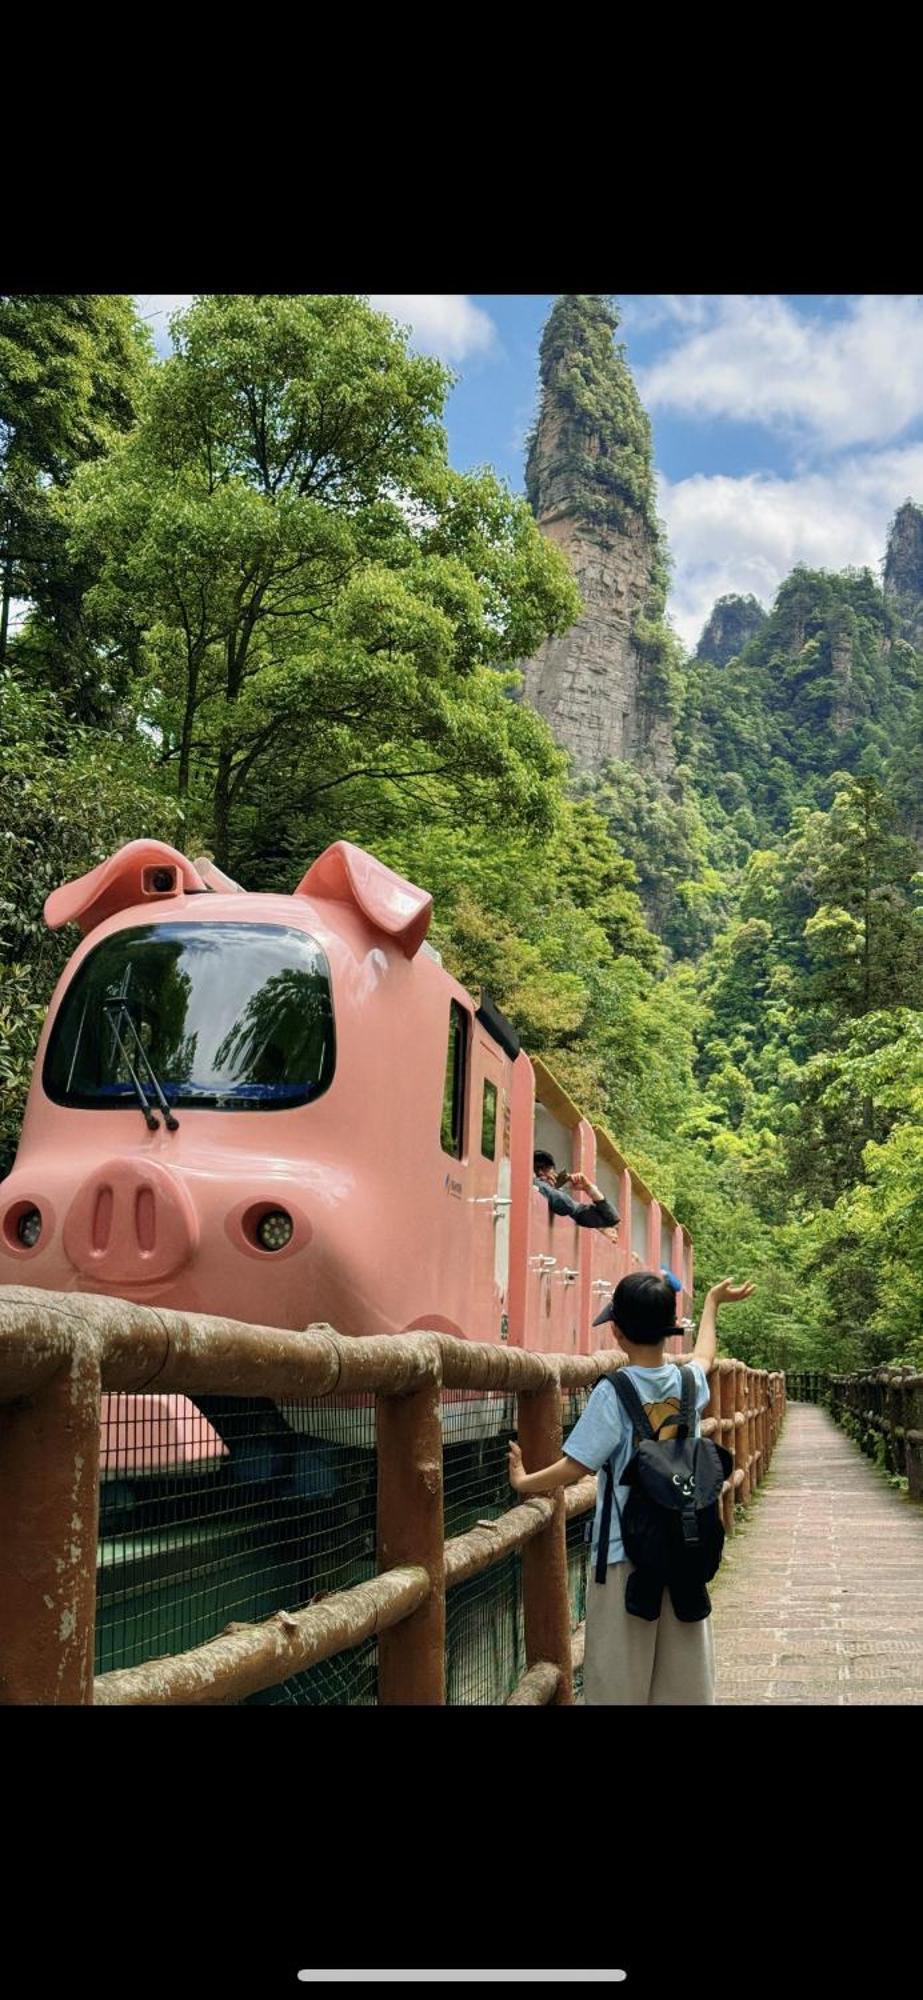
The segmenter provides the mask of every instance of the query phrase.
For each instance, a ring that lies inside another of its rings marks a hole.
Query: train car
[[[599,1128],[595,1132],[541,1063],[531,1064],[512,1029],[485,994],[477,1006],[425,943],[432,898],[347,842],[337,842],[314,863],[291,896],[243,892],[208,863],[196,865],[162,842],[137,841],[47,900],[48,924],[78,923],[84,935],[54,993],[39,1046],[17,1160],[0,1189],[0,1275],[8,1281],[95,1292],[288,1327],[326,1321],[346,1334],[399,1332],[426,1326],[470,1338],[562,1350],[587,1346],[591,1288],[618,1271],[628,1252],[653,1268],[683,1260],[687,1240]],[[610,1178],[623,1216],[618,1255],[601,1270],[593,1256],[599,1237],[551,1214],[532,1182],[532,1145],[546,1145],[561,1165]]]
[[[533,1063],[486,992],[476,1004],[427,943],[432,897],[350,843],[337,841],[316,860],[290,895],[244,891],[207,861],[192,862],[166,843],[139,839],[46,900],[49,926],[79,925],[83,937],[56,987],[41,1038],[16,1163],[0,1189],[0,1281],[98,1293],[295,1329],[323,1321],[349,1336],[426,1328],[549,1351],[588,1351],[610,1340],[590,1326],[602,1296],[628,1267],[669,1265],[680,1273],[691,1308],[691,1243],[599,1128],[594,1129],[541,1063]],[[132,1397],[106,1411],[104,1471],[111,1484],[169,1471],[199,1478],[230,1477],[242,1454],[228,1398]],[[261,1434],[264,1463],[277,1480],[282,1459],[302,1492],[315,1490],[318,1472],[290,1442],[370,1444],[354,1411],[265,1407]],[[622,1214],[618,1232],[589,1231],[553,1214],[532,1183],[533,1147],[599,1180]],[[444,1401],[446,1444],[507,1432],[502,1398]],[[246,1462],[250,1478],[259,1455],[251,1416]]]

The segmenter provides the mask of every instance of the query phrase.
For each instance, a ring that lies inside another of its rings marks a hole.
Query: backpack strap
[[[694,1437],[695,1431],[696,1399],[696,1380],[691,1367],[678,1364],[681,1377],[681,1398],[678,1433],[690,1439]]]
[[[612,1507],[614,1502],[621,1526],[621,1511],[614,1494],[614,1483],[611,1456],[604,1469],[604,1484],[603,1501],[600,1518],[600,1529],[594,1577],[597,1584],[605,1585],[607,1580],[608,1552],[610,1537]]]
[[[611,1515],[614,1493],[611,1456],[605,1467],[603,1500],[600,1519],[600,1528],[594,1577],[597,1584],[605,1585],[607,1579],[608,1551],[610,1537]]]
[[[603,1500],[600,1518],[600,1528],[594,1577],[598,1584],[606,1584],[612,1508],[614,1499],[614,1483],[611,1456],[605,1465]],[[609,1376],[620,1402],[641,1433],[652,1439],[656,1436],[635,1387],[625,1375],[624,1369],[620,1369]]]
[[[680,1430],[687,1439],[693,1440],[695,1433],[696,1395],[696,1382],[691,1367],[679,1365],[682,1383],[680,1417]],[[683,1542],[686,1548],[698,1547],[700,1540],[694,1493],[690,1491],[685,1497],[681,1515]]]
[[[611,1378],[614,1389],[620,1401],[633,1422],[635,1429],[644,1438],[655,1441],[656,1435],[635,1386],[628,1377],[624,1369],[619,1369]]]

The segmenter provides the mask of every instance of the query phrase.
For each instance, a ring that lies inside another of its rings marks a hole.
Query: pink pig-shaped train
[[[603,1129],[592,1127],[540,1063],[533,1064],[486,994],[478,1007],[426,943],[432,898],[350,843],[338,841],[315,861],[291,895],[243,892],[208,861],[193,863],[165,843],[138,839],[46,901],[49,926],[77,923],[84,934],[54,993],[40,1044],[15,1167],[0,1187],[0,1281],[96,1292],[297,1329],[321,1320],[348,1334],[387,1334],[422,1327],[553,1351],[590,1350],[606,1338],[590,1329],[603,1297],[630,1267],[667,1265],[682,1277],[678,1317],[691,1311],[692,1255],[688,1236],[634,1174]],[[587,1230],[552,1212],[533,1184],[533,1147],[596,1180],[620,1214],[619,1230]],[[193,1444],[184,1399],[173,1399],[175,1460],[220,1447],[211,1432]],[[158,1461],[140,1434],[147,1399],[138,1399],[134,1463]]]
[[[669,1266],[682,1280],[678,1317],[692,1312],[692,1244],[601,1128],[592,1126],[540,1062],[532,1062],[486,993],[477,1006],[425,942],[432,898],[350,843],[337,842],[315,861],[292,895],[245,893],[207,861],[191,862],[167,844],[140,839],[47,899],[48,925],[78,924],[84,934],[53,994],[37,1057],[15,1166],[0,1188],[0,1282],[106,1294],[294,1329],[325,1321],[345,1335],[390,1334],[420,1327],[551,1351],[591,1351],[610,1336],[591,1324],[617,1280],[630,1268]],[[372,1398],[329,1398],[297,1403],[149,1394],[103,1397],[97,1600],[98,1668],[124,1665],[207,1640],[230,1619],[258,1619],[370,1574],[375,1558],[375,1422]],[[516,1417],[508,1397],[444,1395],[445,1514],[452,1533],[509,1505],[505,1446]],[[521,1649],[514,1592],[476,1605],[477,1579],[451,1593],[447,1652],[450,1700],[505,1699]],[[621,1218],[617,1229],[581,1227],[551,1209],[532,1181],[533,1148],[596,1183]],[[371,1671],[360,1647],[333,1685],[334,1662],[300,1677],[297,1700],[368,1701]],[[573,1589],[578,1590],[583,1522],[567,1526]]]

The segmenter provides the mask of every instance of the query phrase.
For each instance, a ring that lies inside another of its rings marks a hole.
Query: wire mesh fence
[[[109,1396],[103,1414],[103,1457],[97,1583],[97,1673],[201,1646],[232,1622],[257,1622],[281,1608],[297,1608],[375,1574],[376,1465],[374,1452],[364,1440],[369,1412],[327,1398],[282,1408],[269,1402],[203,1395],[182,1414],[187,1456],[177,1461],[177,1412],[166,1407],[145,1413],[144,1431],[133,1407],[143,1399]],[[328,1687],[332,1677],[318,1668],[298,1679]],[[173,1405],[186,1399],[150,1398],[146,1402]]]
[[[592,1512],[572,1517],[566,1524],[567,1569],[572,1631],[584,1622],[586,1607],[586,1584],[593,1516]],[[565,1449],[569,1434],[586,1408],[590,1390],[565,1390],[562,1394],[562,1434]],[[581,1666],[574,1670],[574,1699],[582,1695],[583,1675]]]
[[[298,1609],[376,1574],[376,1459],[374,1403],[370,1397],[324,1397],[291,1404],[202,1394],[197,1399],[108,1395],[103,1405],[101,1508],[97,1579],[97,1674],[202,1646],[233,1622],[256,1623],[283,1609]],[[497,1705],[507,1699],[525,1668],[520,1556],[516,1553],[447,1593],[446,1700],[455,1705]],[[517,1433],[516,1397],[506,1391],[446,1392],[442,1400],[445,1535],[448,1540],[504,1513],[513,1503],[507,1468],[507,1444]],[[373,1705],[377,1699],[377,1642],[373,1638],[249,1699],[258,1705]],[[568,1570],[573,1626],[583,1619],[586,1522],[579,1517],[567,1524]],[[582,1393],[564,1396],[565,1437],[586,1401]]]

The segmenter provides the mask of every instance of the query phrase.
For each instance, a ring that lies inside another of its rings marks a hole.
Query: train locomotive
[[[15,1166],[0,1187],[0,1282],[100,1293],[293,1329],[324,1321],[345,1335],[392,1334],[423,1327],[546,1351],[587,1351],[604,1343],[591,1324],[603,1298],[629,1268],[668,1266],[681,1280],[677,1319],[692,1313],[693,1253],[689,1236],[626,1161],[607,1131],[585,1119],[547,1068],[530,1058],[486,991],[475,1003],[427,942],[432,897],[347,841],[337,841],[315,861],[290,895],[244,891],[207,860],[191,861],[167,843],[138,839],[46,900],[48,926],[78,925],[83,935],[54,992],[39,1046]],[[103,1420],[103,1485],[125,1498],[159,1477],[288,1482],[293,1494],[322,1490],[344,1423],[354,1444],[369,1445],[353,1412],[293,1406],[250,1411],[244,1448],[229,1398],[119,1397],[119,1423]],[[586,1230],[553,1213],[532,1182],[535,1147],[596,1181],[621,1215],[618,1230]],[[495,1399],[478,1412],[444,1399],[445,1443],[507,1433]]]

